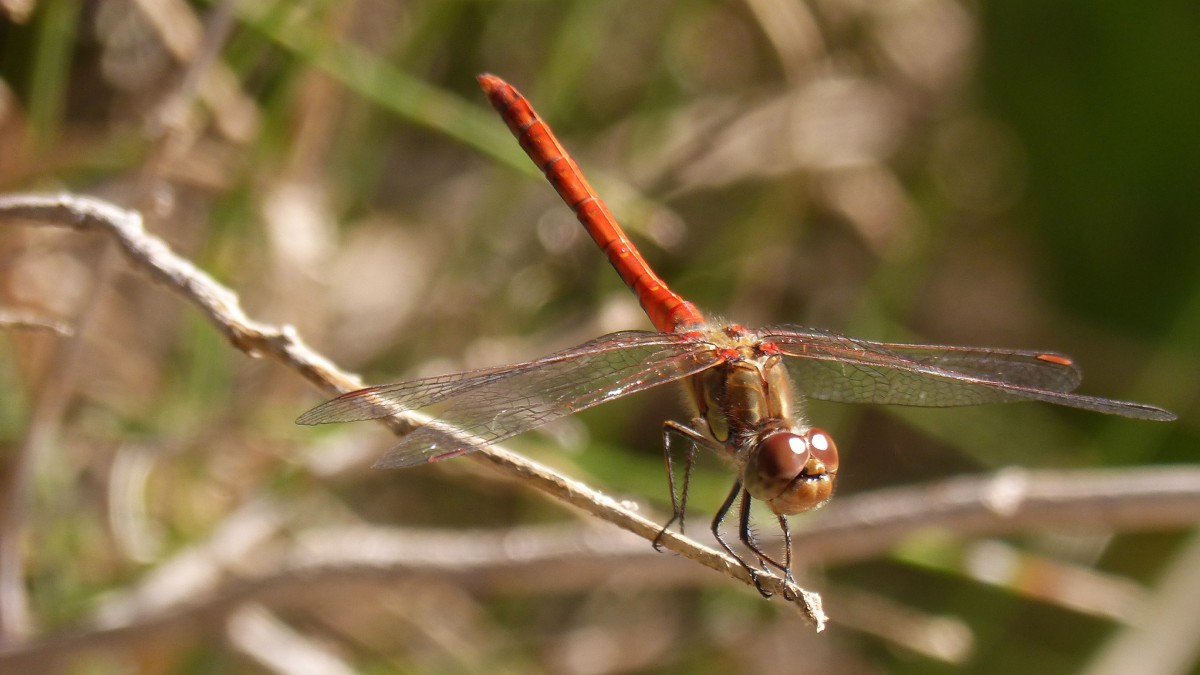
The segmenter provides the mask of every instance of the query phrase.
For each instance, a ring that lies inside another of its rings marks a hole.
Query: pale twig
[[[0,329],[23,329],[46,330],[64,337],[71,336],[74,332],[73,327],[65,322],[34,312],[3,307],[0,311]]]
[[[1175,557],[1161,573],[1153,591],[1135,621],[1130,623],[1114,635],[1093,657],[1093,661],[1080,671],[1088,675],[1114,675],[1133,672],[1150,673],[1181,673],[1191,671],[1200,652],[1200,615],[1196,610],[1200,597],[1200,537],[1192,533]]]
[[[163,241],[144,231],[141,215],[94,198],[65,195],[0,197],[0,217],[100,231],[112,236],[132,265],[196,305],[235,347],[252,356],[270,355],[330,393],[342,393],[362,386],[358,379],[337,369],[333,364],[306,346],[291,327],[277,327],[251,320],[241,308],[236,294],[184,259],[174,254]],[[624,507],[603,494],[493,444],[475,455],[528,485],[653,542],[660,535],[661,526]],[[755,583],[748,571],[732,558],[670,531],[658,539],[663,547],[749,585]],[[818,595],[765,572],[758,577],[761,587],[793,602],[799,611],[821,631],[826,620]],[[422,416],[409,413],[380,420],[401,434],[428,420]]]
[[[26,535],[27,510],[36,459],[44,456],[51,451],[74,388],[78,364],[83,357],[84,345],[82,335],[97,315],[97,311],[108,287],[106,283],[98,282],[89,287],[82,311],[75,319],[75,330],[52,346],[54,354],[42,377],[42,385],[35,396],[23,436],[8,459],[8,470],[0,487],[0,641],[15,641],[35,633],[37,621],[29,601],[24,566],[24,546]],[[115,266],[115,255],[107,243],[99,259],[97,280],[105,280]]]
[[[110,243],[106,242],[82,312],[75,319],[78,334],[58,343],[33,406],[25,436],[13,455],[0,502],[0,639],[16,638],[33,632],[35,621],[26,594],[21,547],[25,537],[25,510],[34,459],[48,453],[73,390],[78,363],[83,357],[84,335],[104,304],[118,260]],[[143,204],[150,204],[165,171],[181,159],[196,136],[183,124],[162,125],[156,134],[153,157],[139,174],[134,193]],[[213,26],[204,34],[207,51],[187,64],[181,84],[171,94],[176,121],[183,118],[199,89],[198,83],[205,81],[230,25],[230,4],[227,0],[214,14]],[[138,213],[136,230],[141,232],[141,217]],[[158,122],[169,116],[159,114]]]
[[[308,529],[256,564],[259,572],[231,572],[228,567],[243,557],[238,553],[287,525],[285,511],[269,500],[250,502],[227,519],[208,544],[184,551],[129,590],[107,600],[93,619],[78,630],[0,649],[0,672],[17,672],[99,648],[116,649],[213,629],[245,602],[289,608],[311,602],[311,588],[394,587],[399,581],[439,580],[482,593],[577,590],[592,587],[616,575],[626,584],[657,588],[704,583],[709,576],[675,558],[656,554],[640,539],[618,531],[576,526],[534,526],[495,531],[435,531],[366,526]],[[1091,504],[1112,493],[1123,506],[1096,510],[1084,522],[1099,531],[1177,527],[1195,522],[1200,504],[1200,468],[1172,467],[1030,474],[1023,480],[1031,486],[1015,511],[1006,511],[996,499],[996,483],[1012,477],[958,479],[840,499],[823,520],[796,532],[798,550],[805,553],[804,565],[816,566],[870,559],[891,551],[902,538],[923,530],[941,530],[957,536],[1004,535],[1070,528],[1082,505]],[[939,651],[955,645],[941,641],[954,634],[931,633],[905,638],[889,636],[912,649]],[[854,607],[844,622],[849,627],[881,634]],[[1138,621],[1137,616],[1111,616],[1124,624]],[[937,657],[953,660],[953,648]],[[906,640],[932,640],[923,646]],[[942,630],[935,621],[923,627]]]
[[[296,631],[261,605],[247,605],[236,610],[227,624],[227,637],[232,645],[267,670],[278,673],[304,673],[308,675],[352,675],[356,670],[326,647]]]
[[[135,588],[78,630],[0,647],[0,672],[28,672],[40,670],[95,649],[121,649],[214,630],[239,608],[253,602],[274,608],[306,607],[316,600],[312,590],[316,587],[334,592],[361,587],[393,587],[401,580],[443,581],[482,592],[536,588],[546,590],[555,584],[574,583],[590,588],[617,573],[627,584],[631,580],[661,586],[664,578],[688,577],[676,571],[663,572],[667,568],[696,568],[676,558],[654,554],[644,541],[618,531],[569,526],[517,528],[500,532],[425,532],[363,526],[309,531],[273,555],[266,553],[258,564],[259,573],[245,572],[236,575],[220,566],[193,565],[181,560],[177,571],[200,570],[201,576],[179,583],[165,578],[145,585],[176,584],[167,601],[150,588]],[[278,514],[270,503],[261,503],[245,515],[251,522]],[[212,550],[195,552],[211,558]],[[229,575],[216,583],[222,571]]]
[[[805,542],[796,548],[799,562],[814,560],[826,564],[866,558],[890,549],[905,538],[922,531],[939,530],[962,536],[996,536],[1019,531],[1063,530],[1069,532],[1162,529],[1184,527],[1200,523],[1200,467],[1180,466],[1037,472],[1008,468],[990,476],[968,476],[932,484],[882,490],[855,496],[843,497],[808,520],[794,535]]]
[[[874,636],[928,658],[951,664],[962,664],[968,660],[974,648],[974,635],[970,626],[958,617],[933,615],[879,595],[842,586],[836,590],[827,589],[826,593],[834,599],[839,609],[837,625]]]

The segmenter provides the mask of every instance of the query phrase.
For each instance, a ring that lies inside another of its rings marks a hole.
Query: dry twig
[[[360,387],[362,383],[305,345],[292,328],[271,326],[249,318],[241,308],[236,294],[184,259],[173,253],[164,241],[144,231],[140,214],[98,199],[65,194],[0,197],[0,218],[102,231],[113,238],[132,265],[196,305],[219,331],[237,348],[253,357],[268,355],[295,370],[329,393],[340,393]],[[475,454],[506,473],[558,499],[652,541],[659,536],[661,526],[624,507],[603,494],[493,444]],[[749,585],[754,583],[747,571],[732,558],[669,531],[660,539],[663,547]],[[826,619],[818,595],[770,574],[760,575],[762,587],[792,601],[802,614],[821,630]],[[426,421],[425,417],[412,413],[382,420],[400,434]]]
[[[644,570],[648,560],[663,562],[647,574],[679,575],[677,561],[656,556],[644,545],[632,550],[628,539],[574,529],[556,534],[534,529],[523,557],[513,558],[512,535],[415,533],[371,528],[352,532],[361,548],[329,544],[333,535],[316,533],[268,562],[259,575],[228,578],[159,604],[138,601],[142,589],[132,589],[124,612],[101,619],[74,633],[51,636],[0,650],[0,667],[18,669],[98,647],[137,643],[152,637],[209,629],[249,602],[276,604],[317,580],[326,583],[363,583],[416,575],[444,577],[483,588],[519,569],[523,579],[543,577],[536,570],[568,560],[614,565],[631,558]],[[826,564],[868,558],[885,552],[915,532],[936,528],[962,536],[999,535],[1024,531],[1088,527],[1103,531],[1173,527],[1200,522],[1200,470],[1190,466],[1063,472],[1031,472],[1009,469],[988,477],[970,477],[843,498],[805,522],[798,551],[808,564]],[[62,195],[0,197],[0,219],[95,229],[109,234],[133,265],[197,306],[234,346],[252,356],[269,355],[298,372],[330,394],[361,387],[359,379],[341,371],[304,344],[291,328],[270,326],[253,320],[242,311],[236,295],[144,231],[140,215],[93,198]],[[591,489],[494,445],[475,454],[505,473],[650,541],[658,534],[659,526]],[[669,532],[662,541],[669,550],[749,584],[753,582],[737,562],[688,538]],[[794,587],[786,588],[782,579],[763,577],[765,587],[793,598],[805,617],[821,628],[825,619],[818,596]],[[384,421],[400,434],[425,420],[421,415],[411,414]],[[435,555],[444,548],[454,555]]]

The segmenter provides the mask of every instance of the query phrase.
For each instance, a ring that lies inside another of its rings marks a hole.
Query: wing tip
[[[1163,408],[1148,404],[1127,401],[1104,399],[1112,405],[1104,409],[1099,409],[1095,411],[1132,419],[1161,422],[1172,422],[1178,419],[1177,414]]]
[[[1172,422],[1178,419],[1177,414],[1165,409],[1154,406],[1146,405],[1144,411],[1146,415],[1142,418],[1151,421]]]

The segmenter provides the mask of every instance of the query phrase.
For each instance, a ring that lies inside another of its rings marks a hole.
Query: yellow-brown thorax
[[[738,467],[744,486],[752,496],[765,502],[779,515],[793,514],[820,506],[832,496],[837,468],[837,450],[828,434],[808,424],[804,417],[790,377],[779,355],[772,352],[771,345],[759,342],[738,326],[730,326],[718,331],[710,331],[707,336],[726,359],[723,363],[689,378],[686,385],[698,420],[702,420],[709,437],[723,448]]]

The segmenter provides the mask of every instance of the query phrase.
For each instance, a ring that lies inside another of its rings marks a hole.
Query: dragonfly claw
[[[766,589],[762,584],[761,578],[762,572],[749,568],[747,568],[750,574],[754,584],[761,596],[765,599],[769,599],[773,597],[774,593]]]
[[[653,549],[657,552],[663,552],[662,542],[663,536],[668,532],[668,527],[664,526],[659,532],[654,539],[652,543]]]

